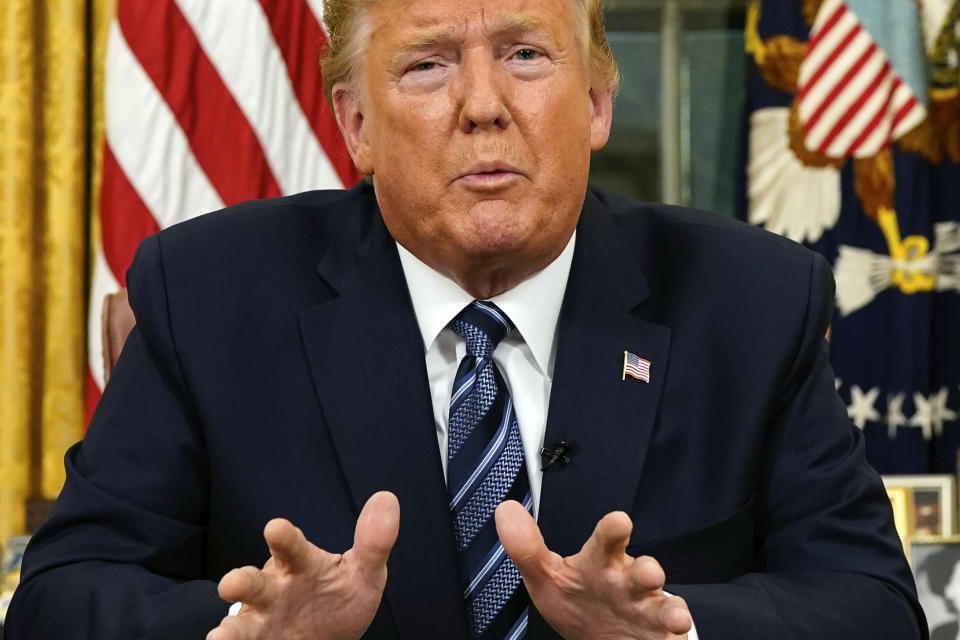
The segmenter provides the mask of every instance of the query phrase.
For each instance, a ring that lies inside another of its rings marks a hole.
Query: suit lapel
[[[558,350],[545,439],[547,444],[564,437],[575,442],[571,464],[544,472],[539,522],[549,548],[565,556],[578,551],[602,516],[617,509],[631,512],[657,411],[668,363],[670,336],[669,328],[642,319],[642,303],[649,294],[640,256],[644,249],[643,237],[634,236],[628,242],[598,199],[589,191],[578,228],[576,251],[558,326]],[[624,351],[628,351],[652,362],[650,383],[622,376]]]
[[[570,464],[544,471],[538,522],[548,548],[564,556],[578,552],[601,517],[614,510],[632,510],[659,403],[669,357],[670,329],[642,319],[642,303],[649,294],[642,263],[645,241],[642,233],[628,243],[600,201],[588,191],[578,228],[575,254],[558,326],[558,348],[545,439],[546,447],[564,437],[574,443]],[[651,361],[651,378],[648,384],[622,375],[624,350]],[[535,610],[530,610],[529,639],[560,638]]]
[[[420,333],[416,323],[395,245],[384,227],[371,195],[358,234],[352,223],[326,253],[319,266],[320,274],[338,295],[301,313],[301,330],[317,396],[358,512],[368,497],[379,490],[391,490],[398,496],[401,507],[400,535],[388,561],[390,576],[384,593],[401,638],[466,638],[466,616],[448,507],[448,498],[439,456]]]

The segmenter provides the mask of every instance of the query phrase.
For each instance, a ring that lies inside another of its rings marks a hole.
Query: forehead
[[[575,0],[378,0],[368,11],[366,16],[373,43],[388,45],[416,44],[419,40],[445,37],[463,39],[474,33],[492,35],[505,31],[543,31],[556,40],[575,38],[581,21]]]

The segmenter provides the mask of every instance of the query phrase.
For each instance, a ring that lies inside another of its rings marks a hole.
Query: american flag
[[[326,36],[321,26],[321,0],[118,0],[116,16],[110,30],[105,63],[105,131],[102,187],[100,192],[96,243],[88,314],[88,412],[93,410],[104,384],[99,314],[104,296],[121,288],[136,247],[143,237],[183,220],[248,199],[271,197],[307,190],[351,186],[359,179],[324,97],[317,56]]]
[[[924,119],[925,74],[916,61],[922,61],[922,37],[916,5],[909,0],[824,0],[812,28],[807,52],[800,67],[797,99],[806,148],[833,157],[873,157],[892,141],[907,133]],[[915,18],[904,23],[895,18],[901,15]]]
[[[624,355],[624,362],[622,380],[628,375],[632,377],[650,383],[650,374],[651,362],[625,350]]]

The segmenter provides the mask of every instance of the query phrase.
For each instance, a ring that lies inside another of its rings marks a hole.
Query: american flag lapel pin
[[[625,350],[622,375],[624,381],[627,375],[647,383],[650,383],[650,376],[651,362]]]

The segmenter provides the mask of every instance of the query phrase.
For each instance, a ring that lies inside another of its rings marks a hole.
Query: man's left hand
[[[565,558],[549,550],[535,521],[519,503],[511,501],[500,505],[496,512],[496,524],[501,543],[520,571],[534,605],[548,623],[567,640],[621,638],[652,640],[684,638],[693,624],[686,604],[682,598],[664,595],[665,574],[659,563],[649,556],[634,558],[625,553],[633,523],[624,512],[611,513],[602,518],[579,553]]]

